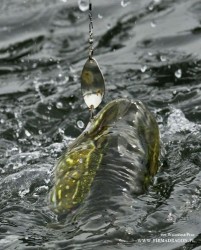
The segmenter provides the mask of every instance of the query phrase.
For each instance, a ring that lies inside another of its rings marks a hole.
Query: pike
[[[141,101],[132,101],[125,99],[118,99],[110,102],[94,117],[82,133],[69,147],[60,158],[55,168],[55,182],[50,194],[50,202],[51,206],[56,213],[63,213],[73,209],[82,203],[87,196],[95,179],[105,154],[111,147],[118,153],[118,139],[123,138],[126,143],[127,153],[130,154],[128,161],[133,158],[135,164],[132,167],[135,172],[131,185],[136,189],[138,193],[145,191],[152,178],[156,173],[158,169],[158,162],[160,146],[159,131],[157,123],[153,115]]]

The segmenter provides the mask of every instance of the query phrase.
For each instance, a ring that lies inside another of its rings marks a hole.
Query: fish
[[[64,213],[77,207],[83,203],[89,193],[105,155],[111,148],[121,155],[121,143],[123,142],[124,151],[126,150],[124,157],[130,160],[134,158],[134,165],[130,166],[135,169],[135,177],[131,178],[134,192],[141,193],[145,191],[158,170],[160,147],[160,142],[159,129],[155,117],[141,101],[130,100],[122,98],[110,102],[95,116],[91,120],[84,131],[72,142],[62,155],[55,166],[54,175],[54,184],[50,192],[49,199],[51,208],[57,213]]]

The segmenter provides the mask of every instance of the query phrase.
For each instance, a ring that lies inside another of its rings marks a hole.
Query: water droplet
[[[17,118],[19,117],[19,113],[15,112],[14,113],[14,117]],[[19,122],[18,121],[18,123],[19,123]]]
[[[156,27],[156,24],[153,20],[151,23],[151,27],[154,28]]]
[[[128,6],[130,3],[130,1],[126,0],[121,0],[121,6],[124,7]]]
[[[51,105],[48,105],[47,108],[49,110],[53,109],[52,108]]]
[[[31,135],[31,133],[27,130],[25,130],[25,135],[28,137],[32,136]]]
[[[71,102],[69,102],[69,104],[73,110],[75,107],[75,105]]]
[[[101,19],[104,17],[100,14],[98,14],[98,18]]]
[[[77,124],[78,128],[82,128],[80,129],[84,128],[84,124],[83,121],[79,120],[78,119]]]
[[[59,75],[58,73],[58,76],[56,80],[58,85],[63,86],[61,85],[65,85],[69,80],[69,77],[68,76],[64,76],[64,75],[60,73]],[[62,90],[63,92],[63,89]]]
[[[154,6],[152,2],[148,7],[148,8],[151,12],[154,8]]]
[[[68,1],[66,0],[60,0],[65,3]]]
[[[66,84],[69,80],[69,77],[68,76],[65,76],[64,80],[65,78],[65,82]]]
[[[167,60],[166,56],[161,55],[160,58],[161,62],[166,62]]]
[[[33,63],[32,68],[34,69],[39,65],[37,63]]]
[[[86,0],[78,0],[78,5],[80,10],[84,12],[87,11],[89,6],[88,5],[88,1]]]
[[[173,95],[176,95],[177,93],[177,91],[175,89],[173,92]]]
[[[63,104],[61,102],[57,102],[56,105],[57,109],[62,109],[63,108]]]
[[[141,67],[141,72],[143,73],[147,70],[147,66],[145,65]]]
[[[175,71],[175,77],[179,79],[180,78],[182,77],[182,70],[181,69],[177,69],[179,70]]]

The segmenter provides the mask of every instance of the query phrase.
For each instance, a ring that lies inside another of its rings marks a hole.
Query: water
[[[0,189],[1,193],[0,208],[0,249],[7,249],[161,249],[200,249],[201,245],[200,193],[201,163],[200,136],[201,104],[201,69],[200,16],[201,4],[199,0],[129,1],[129,5],[123,7],[120,0],[102,1],[93,0],[94,7],[95,57],[98,61],[106,81],[106,94],[104,103],[119,97],[138,99],[146,103],[157,118],[166,154],[161,168],[148,192],[136,197],[128,196],[125,189],[121,196],[110,195],[110,201],[114,209],[107,208],[107,200],[94,203],[85,202],[82,207],[65,217],[56,216],[49,208],[47,198],[53,183],[53,167],[56,160],[71,141],[75,139],[84,129],[76,123],[81,120],[86,126],[89,116],[88,111],[81,96],[79,77],[88,53],[88,14],[80,10],[77,1],[35,0],[30,1],[14,0],[1,0],[0,43],[0,72],[1,76],[0,89]],[[100,186],[100,191],[92,190],[96,192],[107,192]],[[192,238],[194,242],[186,242]],[[157,24],[151,28],[151,23]],[[141,70],[146,64],[146,70]],[[172,242],[162,242],[168,239]]]
[[[88,10],[88,1],[86,0],[78,0],[78,5],[81,11],[85,11]]]

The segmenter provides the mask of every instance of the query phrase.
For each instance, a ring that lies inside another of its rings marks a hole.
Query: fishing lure
[[[85,102],[91,113],[91,118],[93,114],[94,109],[98,107],[102,101],[105,91],[105,81],[103,75],[97,62],[93,57],[93,30],[92,9],[92,5],[90,1],[89,2],[89,53],[88,58],[83,68],[81,75],[81,88],[83,97]]]

